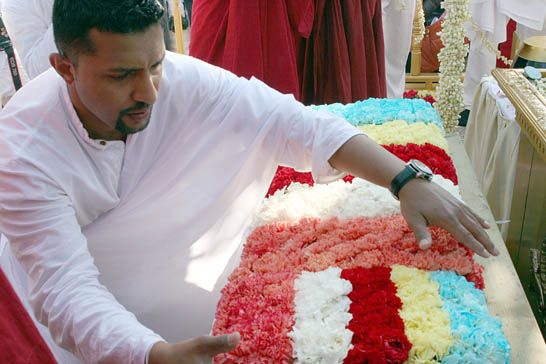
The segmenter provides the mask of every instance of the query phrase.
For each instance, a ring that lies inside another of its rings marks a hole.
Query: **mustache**
[[[129,108],[123,110],[119,113],[122,115],[128,114],[128,113],[141,111],[149,108],[152,105],[142,102],[137,102],[135,105]]]

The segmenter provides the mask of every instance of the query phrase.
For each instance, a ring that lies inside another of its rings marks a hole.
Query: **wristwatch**
[[[412,159],[407,163],[405,167],[400,173],[396,175],[392,181],[390,186],[390,190],[393,196],[398,200],[400,191],[404,185],[414,178],[418,178],[430,181],[432,180],[433,174],[429,167],[424,164],[418,160]]]

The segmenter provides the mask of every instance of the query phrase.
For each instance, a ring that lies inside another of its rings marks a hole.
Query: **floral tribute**
[[[240,331],[243,342],[234,352],[217,356],[216,363],[251,363],[268,358],[269,362],[278,363],[290,362],[292,355],[292,344],[288,335],[294,324],[294,278],[303,271],[317,272],[333,267],[344,269],[382,267],[389,267],[396,264],[428,270],[451,270],[471,280],[479,287],[483,287],[482,267],[473,260],[471,251],[457,242],[449,233],[437,228],[430,228],[434,246],[427,250],[420,250],[411,230],[401,216],[370,219],[362,217],[341,221],[336,218],[324,220],[313,218],[302,219],[299,223],[274,223],[258,227],[247,238],[239,267],[232,273],[219,301],[213,334]]]
[[[432,124],[417,123],[409,124],[402,120],[398,120],[379,125],[364,125],[356,127],[379,144],[384,145],[396,144],[403,145],[410,143],[421,145],[428,143],[448,151],[448,145],[443,133],[436,125]]]
[[[315,109],[325,109],[335,114],[343,117],[355,126],[372,124],[377,125],[381,125],[388,122],[398,120],[403,120],[410,124],[418,122],[426,124],[433,124],[443,131],[443,126],[438,112],[426,101],[420,98],[386,99],[379,99],[372,98],[348,104],[342,104],[338,103],[326,105],[312,106]]]
[[[239,265],[230,276],[218,304],[213,334],[217,335],[238,331],[241,335],[241,343],[234,351],[214,356],[215,363],[321,364],[362,363],[374,364],[429,363],[510,363],[510,347],[504,337],[500,320],[489,316],[484,294],[483,267],[474,261],[472,251],[460,244],[447,232],[439,228],[429,228],[433,243],[427,251],[419,249],[414,234],[401,215],[399,202],[384,188],[351,176],[326,185],[315,184],[310,173],[297,172],[287,167],[280,167],[268,193],[251,222]],[[356,118],[367,134],[403,160],[419,159],[435,172],[433,181],[461,200],[455,168],[449,155],[443,129],[433,122],[417,121],[416,112],[406,121],[384,119],[379,125],[364,125],[361,111],[335,104],[328,110]],[[420,102],[429,109],[431,105],[423,100],[406,100]]]
[[[383,145],[383,147],[407,163],[411,159],[416,159],[426,164],[434,173],[452,181],[456,186],[458,182],[457,174],[451,158],[443,149],[429,143],[421,145],[411,143],[404,145],[397,144]],[[269,189],[266,197],[273,195],[276,191],[284,189],[293,183],[305,184],[310,186],[314,186],[314,181],[311,172],[298,172],[290,167],[279,166]],[[347,175],[342,179],[346,182],[352,182],[355,176]]]
[[[405,333],[405,326],[399,312],[402,308],[402,302],[397,295],[397,288],[391,280],[391,268],[375,267],[370,269],[358,268],[342,270],[341,277],[351,282],[353,289],[348,296],[351,300],[350,313],[354,316],[347,328],[353,332],[352,348],[343,362],[347,364],[374,363],[382,363],[403,364],[409,357],[409,353],[412,346]]]

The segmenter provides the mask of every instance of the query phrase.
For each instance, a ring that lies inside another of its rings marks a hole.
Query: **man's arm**
[[[99,272],[88,249],[86,240],[78,223],[72,202],[64,192],[38,169],[23,161],[7,161],[0,156],[0,230],[9,240],[11,249],[28,275],[29,292],[28,296],[35,318],[48,327],[54,341],[87,363],[120,363],[143,364],[147,350],[163,338],[138,322],[135,316],[124,308],[98,280]]]
[[[426,226],[439,226],[450,232],[459,241],[483,257],[500,254],[483,228],[489,228],[488,223],[475,213],[467,206],[436,184],[418,179],[413,179],[404,186],[399,193],[402,213],[415,234],[421,248],[428,248],[431,243],[431,237]],[[330,164],[335,168],[368,180],[384,187],[390,186],[391,181],[404,167],[404,163],[395,156],[364,135],[357,135],[346,142],[329,160]]]

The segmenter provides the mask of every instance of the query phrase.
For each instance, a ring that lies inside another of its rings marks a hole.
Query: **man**
[[[164,11],[156,0],[56,0],[52,11],[55,39],[59,52],[50,56],[52,68],[17,93],[0,117],[0,229],[10,242],[0,246],[2,268],[28,309],[33,312],[39,329],[61,363],[162,363],[208,363],[214,354],[231,350],[238,344],[238,335],[190,337],[209,332],[216,302],[252,213],[264,195],[279,163],[312,170],[317,182],[328,182],[348,172],[385,186],[403,177],[404,164],[344,121],[327,112],[315,112],[296,102],[291,96],[282,95],[254,79],[249,81],[195,59],[165,52],[159,21]],[[399,193],[402,210],[423,248],[431,244],[426,224],[443,226],[481,255],[499,254],[482,228],[488,224],[439,187],[422,179],[405,178]]]

